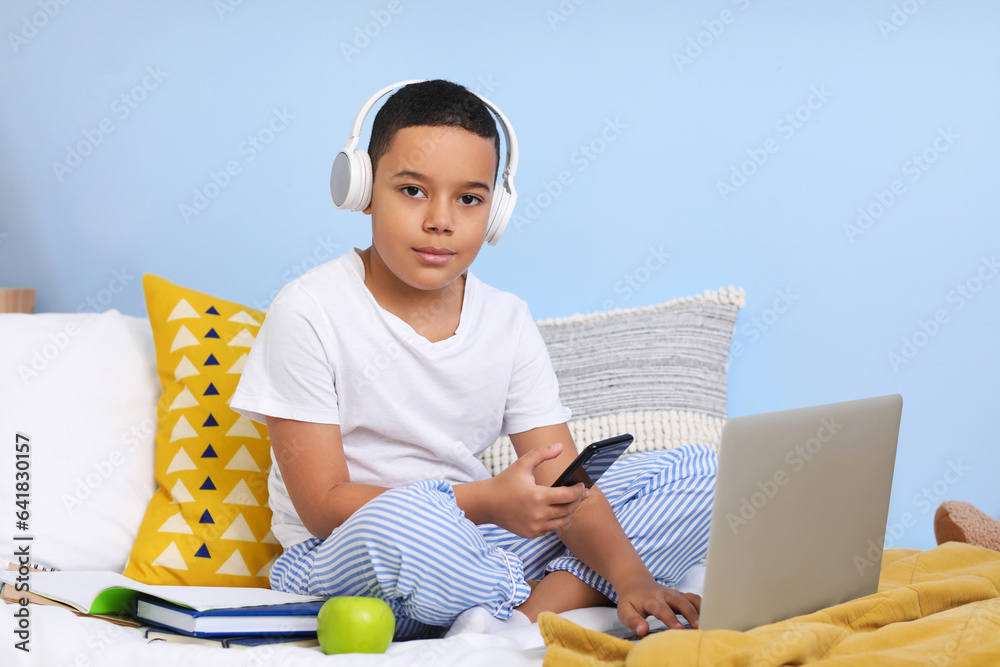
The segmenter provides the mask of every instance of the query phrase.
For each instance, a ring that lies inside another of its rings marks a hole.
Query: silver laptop
[[[902,406],[899,394],[880,397],[729,419],[722,433],[699,628],[743,630],[807,613],[876,592],[879,573]]]

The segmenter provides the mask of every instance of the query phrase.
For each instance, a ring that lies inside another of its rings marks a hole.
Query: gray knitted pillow
[[[737,314],[745,299],[744,289],[731,287],[646,307],[546,320],[538,323],[560,384],[560,398],[573,413],[569,426],[577,448],[626,431],[637,437],[628,453],[667,449],[698,442],[717,449],[727,412],[727,362]],[[508,438],[503,436],[479,457],[494,475],[517,458]]]

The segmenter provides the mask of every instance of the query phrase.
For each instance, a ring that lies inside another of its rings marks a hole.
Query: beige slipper
[[[1000,521],[990,517],[969,503],[960,501],[944,501],[937,510],[934,521],[935,536],[938,544],[950,541],[962,542],[995,550],[1000,552]]]

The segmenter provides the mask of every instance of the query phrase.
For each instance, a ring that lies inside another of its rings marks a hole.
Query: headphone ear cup
[[[342,150],[337,155],[334,161],[331,172],[331,196],[336,207],[344,210],[361,211],[367,207],[371,197],[372,184],[371,165],[370,160],[366,152],[362,150]]]
[[[505,181],[495,192],[495,197],[491,207],[490,216],[484,241],[491,246],[495,246],[503,233],[510,219],[517,197],[516,192]]]
[[[358,185],[359,191],[359,197],[358,206],[353,210],[362,211],[368,207],[371,201],[373,186],[373,177],[371,161],[367,152],[361,149],[354,151],[358,163],[360,176]]]

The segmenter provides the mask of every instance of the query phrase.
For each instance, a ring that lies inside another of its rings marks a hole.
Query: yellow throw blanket
[[[803,616],[741,632],[723,631],[663,631],[633,643],[582,628],[554,614],[543,613],[538,620],[547,648],[544,666],[679,665],[750,665],[754,666],[816,664],[828,666],[963,665],[1000,665],[1000,552],[958,543],[948,543],[927,551],[892,549],[884,551],[878,593]]]

